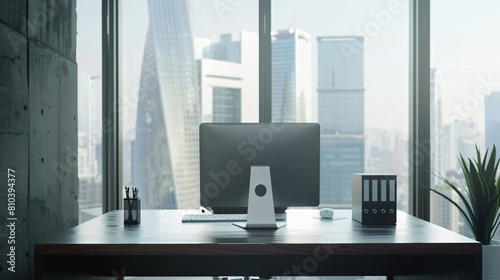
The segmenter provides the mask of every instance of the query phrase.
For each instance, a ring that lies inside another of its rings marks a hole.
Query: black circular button
[[[260,197],[262,197],[267,193],[267,189],[265,185],[260,184],[256,186],[255,191],[256,195]]]

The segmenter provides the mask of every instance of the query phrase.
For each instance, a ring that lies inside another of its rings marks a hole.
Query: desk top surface
[[[78,246],[85,245],[85,250],[101,250],[105,246],[118,252],[126,247],[128,253],[132,245],[143,250],[147,247],[164,252],[188,254],[191,247],[198,254],[203,254],[203,250],[207,250],[207,254],[217,246],[218,250],[224,247],[232,254],[236,250],[259,252],[259,245],[269,253],[287,248],[300,251],[301,246],[310,246],[327,245],[352,248],[357,247],[363,250],[379,250],[383,247],[388,252],[400,254],[409,248],[413,252],[421,250],[427,254],[430,248],[438,254],[461,253],[481,254],[480,243],[468,238],[402,212],[398,210],[397,225],[384,227],[364,226],[352,219],[350,210],[335,210],[334,220],[320,219],[318,210],[287,210],[287,225],[277,230],[245,230],[235,226],[231,222],[217,223],[181,223],[182,216],[186,213],[195,213],[199,211],[171,210],[142,210],[141,215],[141,223],[136,226],[127,226],[123,224],[123,212],[118,210],[107,213],[63,232],[44,242],[38,243],[35,247],[35,253],[50,254]]]

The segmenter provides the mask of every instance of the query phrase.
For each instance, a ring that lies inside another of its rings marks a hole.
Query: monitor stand
[[[246,229],[278,229],[286,224],[283,222],[276,222],[272,188],[270,170],[270,166],[251,166],[250,174],[249,193],[248,205],[247,222],[245,223],[232,223],[237,226]]]

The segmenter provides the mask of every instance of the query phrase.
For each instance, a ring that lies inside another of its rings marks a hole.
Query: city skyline
[[[368,117],[366,121],[367,127],[380,127],[390,130],[397,129],[406,133],[407,121],[407,97],[400,94],[402,90],[407,91],[407,74],[403,71],[391,67],[377,54],[380,50],[379,44],[387,32],[397,32],[396,40],[392,40],[389,50],[393,56],[407,66],[407,46],[403,45],[408,34],[407,29],[400,25],[401,22],[408,23],[400,11],[405,11],[407,6],[403,1],[397,13],[393,16],[390,27],[384,29],[384,34],[369,38],[368,51],[366,58],[367,67],[365,71],[373,73],[378,72],[382,66],[387,75],[368,75],[365,81],[367,90],[366,94],[367,104],[383,104],[382,94],[388,94],[403,105],[395,108],[392,112],[381,114],[370,107],[366,107]],[[324,1],[320,1],[321,5],[325,6],[325,11],[335,11],[335,15],[339,16],[339,21],[347,24],[325,24],[318,21],[308,21],[304,18],[307,14],[297,16],[295,25],[293,25],[288,12],[292,10],[292,1],[272,1],[272,9],[276,5],[282,6],[279,13],[273,13],[271,28],[273,33],[291,28],[298,28],[311,34],[311,53],[312,63],[311,74],[312,84],[311,91],[315,93],[317,82],[317,69],[316,36],[329,36],[344,35],[348,36],[361,35],[358,29],[362,29],[368,24],[375,20],[369,11],[387,9],[387,1],[370,1],[363,10],[354,17],[348,15],[353,8],[359,6],[359,3],[343,3],[339,5]],[[191,1],[191,11],[192,33],[194,38],[210,38],[219,34],[239,32],[243,30],[258,33],[258,1],[249,1],[243,2],[228,12],[221,19],[210,2],[196,1]],[[122,66],[131,69],[139,67],[140,59],[133,54],[143,48],[139,42],[144,36],[146,27],[142,21],[147,20],[147,12],[139,2],[127,1],[122,5],[123,19],[123,30],[128,30],[120,37],[128,44],[123,46],[122,53],[127,59]],[[137,97],[136,74],[130,72],[122,74],[125,79],[122,90],[128,106],[133,108]],[[308,5],[304,2],[297,2],[297,10],[309,11],[314,7],[303,7]],[[133,122],[133,114],[126,114],[127,120],[126,126]],[[312,108],[317,108],[317,99],[313,97]],[[254,44],[253,49],[258,58],[258,44]],[[317,121],[317,112],[312,112],[313,121]],[[134,17],[133,23],[124,19]],[[257,91],[253,97],[258,99]],[[405,59],[400,59],[403,53]],[[328,20],[333,19],[330,14]],[[408,67],[404,66],[405,72]]]
[[[295,1],[296,16],[293,21],[293,3],[288,1],[275,1],[271,2],[274,11],[279,7],[280,13],[273,13],[272,21],[272,29],[277,30],[289,27],[292,23],[310,32],[313,28],[320,27],[316,22],[307,20],[313,14],[315,19],[330,11],[334,11],[329,17],[345,24],[328,24],[332,35],[357,35],[377,19],[374,15],[387,9],[389,2],[398,4],[396,12],[392,14],[387,26],[383,26],[377,36],[371,37],[366,52],[366,72],[374,72],[374,68],[389,64],[373,59],[385,57],[374,55],[384,48],[394,57],[400,57],[400,75],[393,75],[394,71],[383,71],[388,74],[384,76],[366,76],[367,103],[380,102],[380,88],[377,84],[384,83],[387,87],[383,93],[403,105],[395,109],[400,116],[373,114],[372,108],[367,107],[367,127],[378,127],[390,131],[396,129],[404,133],[407,131],[407,97],[399,98],[401,91],[407,91],[407,66],[408,56],[407,47],[408,3],[404,1],[351,1],[341,2],[317,1],[317,5],[309,5],[303,1]],[[479,58],[480,64],[489,66],[470,68],[471,56],[478,55],[485,57],[485,52],[474,52],[480,39],[462,42],[464,51],[457,62],[453,55],[460,51],[451,44],[459,40],[460,34],[453,31],[455,25],[446,25],[446,17],[441,16],[449,7],[448,1],[432,2],[432,18],[431,49],[432,57],[431,66],[440,69],[443,75],[443,124],[452,124],[455,118],[466,119],[465,114],[478,118],[477,110],[482,110],[482,105],[472,111],[466,106],[467,96],[479,90],[483,96],[486,90],[494,87],[499,88],[500,74],[494,70],[494,60]],[[192,0],[191,5],[191,13],[193,36],[209,38],[214,34],[229,33],[241,30],[257,31],[258,27],[257,17],[258,13],[257,1],[244,1],[220,17],[210,2]],[[121,66],[133,69],[140,69],[140,56],[134,55],[142,52],[147,25],[147,11],[145,3],[140,1],[124,1],[121,12],[123,21],[121,30],[127,30],[121,35],[122,40],[127,42],[127,47],[122,47],[122,55],[127,57]],[[121,88],[127,108],[126,116],[135,122],[134,113],[128,113],[137,103],[138,77],[130,74],[123,76]],[[479,11],[480,5],[472,10],[461,5],[455,5],[459,12],[453,18],[463,13],[469,13],[473,18],[477,32],[472,36],[477,37],[491,30],[488,23],[494,20],[489,13],[485,18]],[[492,10],[500,10],[500,3],[493,1],[486,1]],[[324,28],[319,28],[312,36],[326,35]],[[484,133],[483,121],[476,119]],[[464,113],[457,112],[456,107],[466,109]],[[126,122],[124,129],[131,130],[127,126],[130,121]],[[126,20],[133,16],[135,21]],[[396,118],[398,125],[393,125]],[[89,62],[93,59],[82,59]],[[491,38],[490,35],[481,38]],[[389,62],[395,62],[392,57]]]

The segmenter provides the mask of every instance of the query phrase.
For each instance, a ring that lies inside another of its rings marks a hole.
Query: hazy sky
[[[467,114],[475,118],[479,125],[480,130],[484,132],[484,103],[483,96],[492,90],[500,90],[500,16],[500,1],[490,0],[484,0],[471,2],[463,1],[439,0],[441,1],[431,1],[431,65],[439,69],[442,73],[443,113],[443,121],[447,122]]]
[[[102,70],[101,53],[102,44],[101,43],[101,0],[77,0],[77,46],[76,44],[77,55],[78,71],[93,75],[100,75]]]
[[[365,126],[383,128],[388,130],[397,129],[406,134],[408,125],[409,0],[272,0],[272,30],[284,29],[295,26],[315,36],[365,35],[364,83],[365,87]],[[492,89],[500,90],[500,2],[493,0],[475,1],[473,5],[466,1],[439,0],[431,2],[431,66],[440,69],[442,76],[443,122],[471,114],[483,126],[482,96]],[[146,0],[120,0],[121,40],[120,61],[124,99],[129,109],[125,114],[133,118],[148,17]],[[258,32],[258,0],[191,0],[191,27],[193,36],[209,38],[213,35],[244,30]],[[100,0],[80,0],[77,5],[78,19],[78,55],[79,71],[94,73],[100,71]],[[316,41],[313,39],[313,90],[316,90]]]

